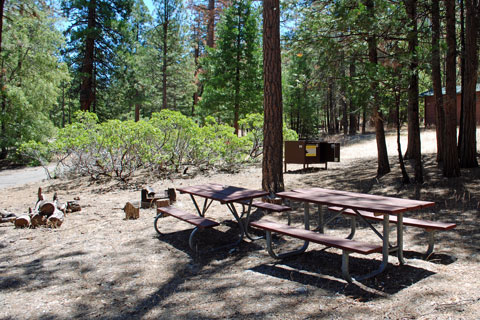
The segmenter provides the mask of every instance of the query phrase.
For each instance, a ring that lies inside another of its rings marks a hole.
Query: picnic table
[[[231,186],[213,183],[204,184],[177,188],[177,189],[181,194],[189,194],[199,216],[201,217],[205,217],[206,213],[214,201],[218,202],[225,205],[238,223],[240,230],[240,236],[237,243],[241,241],[245,235],[251,239],[250,235],[248,233],[246,223],[241,219],[245,216],[247,222],[251,211],[252,205],[254,199],[268,195],[268,192],[260,190],[253,190],[240,187]],[[197,198],[203,198],[203,205],[199,205]],[[237,210],[235,204],[241,204],[241,211]]]
[[[398,198],[320,188],[311,188],[276,193],[280,197],[292,201],[304,203],[304,219],[305,229],[309,230],[310,213],[309,204],[318,204],[319,224],[318,232],[323,233],[325,225],[332,221],[334,217],[328,221],[324,221],[324,211],[322,206],[333,206],[341,208],[337,212],[336,217],[346,210],[353,210],[357,216],[365,222],[369,227],[382,241],[381,249],[382,255],[382,261],[378,269],[357,279],[372,277],[384,271],[387,265],[390,252],[396,252],[398,260],[401,264],[405,263],[403,256],[403,213],[434,206],[434,202]],[[334,238],[320,238],[312,233],[303,231],[298,238],[304,239],[304,244],[300,249],[290,252],[293,254],[300,253],[306,250],[310,240],[320,243],[325,243],[344,250],[344,259],[342,265],[342,270],[346,278],[351,280],[348,270],[348,253],[355,252],[368,254],[375,251],[375,247],[365,243],[347,242],[354,234],[349,235],[345,241]],[[389,224],[391,215],[396,216],[397,234],[397,246],[391,246],[389,242]],[[383,215],[383,231],[379,231],[364,216],[366,211],[378,215]],[[265,229],[293,236],[297,233],[290,228],[284,228],[271,225],[267,225]]]

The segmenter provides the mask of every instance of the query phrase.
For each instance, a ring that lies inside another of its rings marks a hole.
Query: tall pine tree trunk
[[[445,119],[443,103],[443,98],[441,76],[440,51],[439,40],[440,42],[440,18],[439,1],[432,1],[431,12],[432,10],[432,55],[431,59],[432,71],[432,77],[434,97],[436,120],[435,118],[436,126],[437,154],[436,159],[438,163],[443,162],[444,152],[445,128]]]
[[[465,79],[462,91],[464,94],[462,120],[463,125],[460,132],[460,143],[459,147],[460,153],[460,166],[464,168],[478,167],[477,157],[476,136],[476,86],[478,75],[478,46],[477,42],[478,36],[478,29],[479,25],[478,20],[480,17],[478,10],[479,0],[465,0],[466,8],[466,21],[465,44]]]
[[[350,98],[349,105],[349,135],[354,135],[356,134],[357,126],[357,120],[356,116],[354,103],[352,98]],[[350,69],[349,74],[350,72],[350,77],[353,82],[353,76],[354,78],[356,72],[355,67],[355,61],[352,61],[350,65]]]
[[[164,16],[163,29],[162,42],[163,46],[162,50],[163,50],[162,73],[162,109],[167,109],[167,69],[168,49],[169,51],[168,44],[169,18],[168,5],[166,2],[164,5]]]
[[[96,16],[96,6],[97,8],[96,0],[90,0],[88,7],[88,20],[86,38],[85,46],[84,57],[81,70],[81,74],[82,80],[80,88],[80,107],[82,111],[90,111],[92,104],[95,99],[94,88],[94,71],[93,73],[94,66],[95,32],[93,32],[96,26],[95,18]]]
[[[418,183],[423,183],[423,171],[421,157],[421,147],[419,121],[419,100],[418,67],[418,60],[417,49],[418,43],[417,20],[417,0],[407,0],[405,3],[406,11],[409,18],[410,28],[408,35],[408,44],[410,56],[409,70],[410,74],[409,78],[408,99],[407,115],[408,119],[408,144],[405,158],[414,160],[415,181]]]
[[[2,64],[0,72],[0,81],[1,103],[0,101],[1,107],[1,113],[2,117],[0,117],[1,121],[0,128],[0,135],[4,140],[6,137],[6,126],[4,118],[6,111],[6,104],[5,81],[5,74],[3,62],[2,58]],[[5,0],[0,0],[0,57],[2,54],[2,44],[3,24],[4,6]],[[6,159],[8,152],[6,145],[6,141],[0,141],[0,159]]]
[[[283,127],[282,118],[283,113],[282,98],[280,35],[280,11],[279,0],[263,0],[263,62],[264,68],[263,72],[264,80],[264,144],[262,170],[262,186],[263,190],[273,193],[279,192],[284,190],[284,184],[282,167],[283,147],[283,138],[282,131]]]
[[[209,0],[208,2],[207,15],[208,13],[207,26],[207,39],[206,43],[208,47],[213,48],[215,43],[215,0]]]
[[[446,92],[444,104],[445,116],[445,128],[444,159],[443,174],[447,177],[455,177],[460,176],[460,172],[457,145],[457,137],[456,135],[457,123],[456,88],[456,43],[455,24],[456,20],[455,15],[455,0],[444,0],[446,8],[447,49],[446,66]]]
[[[458,129],[459,134],[458,138],[459,158],[460,156],[460,147],[462,139],[463,126],[464,102],[465,75],[465,21],[464,4],[464,0],[459,0],[460,10],[460,39],[461,43],[460,48],[460,67],[461,85],[462,91],[461,89],[460,102],[460,114],[459,122],[459,131]]]
[[[377,173],[379,177],[390,172],[390,168],[385,138],[384,123],[383,115],[379,108],[379,103],[377,82],[373,79],[370,86],[373,96],[373,113],[375,128],[377,147]],[[376,65],[378,62],[376,37],[372,35],[367,38],[368,47],[369,63]],[[370,15],[373,20],[375,19],[374,4],[373,0],[365,0],[365,4]]]

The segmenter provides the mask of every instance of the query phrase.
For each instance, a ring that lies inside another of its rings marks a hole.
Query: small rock
[[[296,289],[295,288],[295,293],[298,294],[307,294],[308,292],[308,291],[306,287],[300,287]]]

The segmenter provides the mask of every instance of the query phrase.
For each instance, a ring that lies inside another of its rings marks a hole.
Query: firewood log
[[[30,226],[31,221],[29,216],[27,215],[23,215],[18,217],[17,217],[14,223],[16,228],[25,228]]]
[[[36,209],[36,211],[40,213],[41,215],[45,215],[48,217],[54,213],[56,209],[56,204],[52,202],[44,201],[40,201]]]
[[[11,216],[13,217],[4,217],[0,218],[0,223],[14,222],[17,218],[16,216]]]
[[[55,210],[53,214],[47,219],[47,226],[54,228],[56,228],[61,226],[64,220],[64,216],[63,212],[55,208]]]
[[[4,210],[0,210],[0,217],[2,218],[6,218],[15,217],[18,216],[14,213]]]
[[[30,221],[31,219],[31,226],[35,228],[36,227],[43,225],[45,225],[47,220],[47,217],[38,213],[35,213],[31,216]]]

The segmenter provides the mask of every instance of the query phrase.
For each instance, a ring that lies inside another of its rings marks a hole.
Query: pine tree
[[[249,113],[262,111],[262,72],[260,56],[258,19],[259,15],[258,10],[254,9],[250,0],[236,0],[224,13],[217,27],[216,47],[212,49],[204,60],[205,71],[204,80],[204,90],[200,107],[204,113],[215,116],[219,120],[233,125],[237,134],[238,130],[238,121]]]
[[[155,2],[156,8],[156,19],[154,22],[154,27],[149,32],[147,44],[153,49],[152,54],[147,61],[151,72],[150,76],[154,82],[152,84],[152,111],[158,111],[166,108],[180,111],[186,114],[190,113],[191,103],[191,98],[195,90],[194,79],[194,62],[193,55],[190,49],[192,47],[189,39],[187,36],[187,23],[185,10],[180,0],[160,0]]]
[[[98,101],[98,92],[105,88],[115,67],[112,63],[115,59],[115,52],[116,48],[122,40],[121,30],[130,13],[133,0],[77,0],[69,1],[63,0],[61,4],[65,15],[73,22],[65,32],[70,38],[68,51],[70,60],[76,71],[77,90],[80,96],[80,109],[96,112]]]

